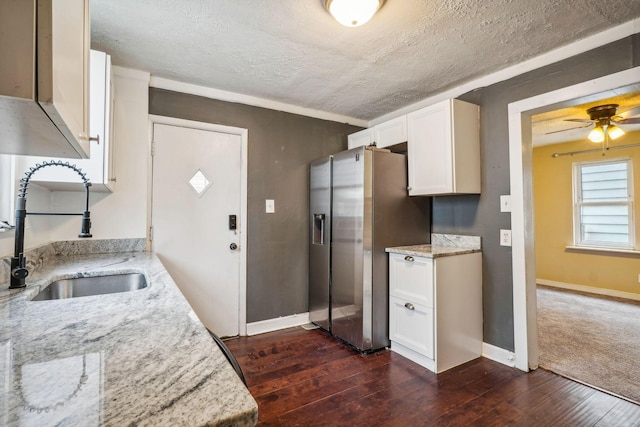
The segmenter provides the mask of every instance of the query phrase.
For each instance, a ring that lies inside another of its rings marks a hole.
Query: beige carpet
[[[627,398],[640,403],[640,302],[568,291],[548,287],[538,286],[537,293],[538,315],[539,365],[544,368]]]

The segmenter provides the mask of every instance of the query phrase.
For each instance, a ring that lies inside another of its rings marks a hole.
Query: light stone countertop
[[[144,252],[77,254],[83,250],[71,251],[74,255],[49,255],[42,258],[27,280],[28,286],[25,290],[8,290],[7,276],[0,280],[0,323],[0,377],[4,385],[0,390],[0,425],[12,426],[254,426],[257,421],[257,404],[195,314],[157,257]],[[28,301],[52,279],[127,272],[144,272],[150,285],[144,289],[114,294],[46,301]]]
[[[451,246],[442,246],[427,244],[417,245],[405,246],[386,248],[386,252],[414,256],[430,258],[434,258],[480,252],[480,249],[467,248],[463,248]]]
[[[424,244],[386,248],[386,252],[404,255],[433,258],[458,255],[481,252],[481,239],[477,236],[451,235],[447,234],[432,234],[431,237],[432,244]]]

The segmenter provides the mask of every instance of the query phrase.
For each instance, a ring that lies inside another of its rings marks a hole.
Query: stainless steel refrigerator
[[[409,197],[407,190],[407,156],[369,147],[360,147],[312,162],[310,166],[310,233],[309,264],[309,311],[311,321],[361,351],[368,352],[388,346],[388,258],[385,252],[386,247],[430,242],[430,215],[431,199],[424,197]]]

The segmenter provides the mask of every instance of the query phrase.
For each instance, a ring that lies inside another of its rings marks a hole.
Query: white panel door
[[[170,125],[154,124],[153,135],[154,148],[153,161],[152,218],[152,247],[178,285],[198,316],[208,329],[221,337],[239,335],[240,242],[241,158],[241,137],[236,135]],[[237,230],[231,230],[229,215],[237,215]]]

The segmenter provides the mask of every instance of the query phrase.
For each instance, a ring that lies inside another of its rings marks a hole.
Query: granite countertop
[[[82,250],[68,251],[77,254],[42,257],[27,280],[28,286],[23,290],[8,290],[8,283],[0,284],[0,373],[4,385],[0,391],[0,421],[7,426],[236,426],[254,426],[257,421],[257,404],[195,314],[157,257],[145,252],[127,252],[92,254],[79,254]],[[148,288],[122,293],[47,301],[29,301],[39,290],[53,279],[128,272],[143,272],[149,284]],[[2,265],[0,271],[6,273],[6,265]],[[4,274],[0,282],[8,280]]]
[[[432,244],[424,244],[394,247],[386,248],[386,252],[406,255],[433,258],[458,255],[481,252],[480,237],[474,236],[448,235],[442,234],[432,234],[431,238]]]

